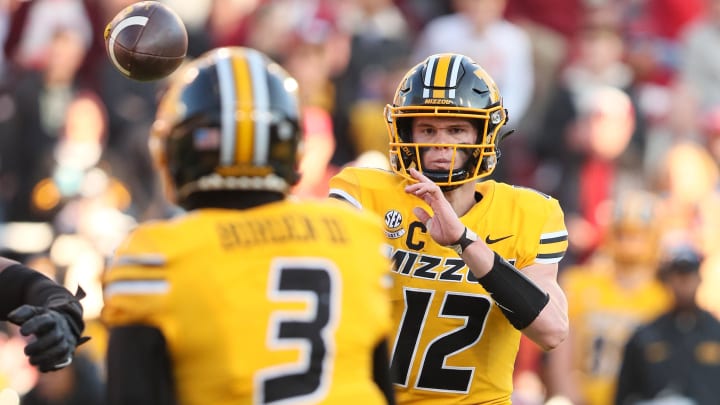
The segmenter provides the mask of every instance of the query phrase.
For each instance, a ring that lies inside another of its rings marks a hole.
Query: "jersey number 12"
[[[464,325],[434,338],[427,346],[420,359],[419,373],[414,388],[436,391],[464,393],[468,393],[474,371],[474,367],[445,367],[446,358],[465,350],[478,342],[481,337],[487,316],[491,307],[490,300],[486,296],[448,292],[444,296],[438,316],[445,318],[458,318],[466,320]],[[405,309],[396,338],[391,367],[395,372],[395,383],[407,387],[411,368],[416,355],[418,343],[426,325],[430,307],[435,291],[431,290],[404,288]]]

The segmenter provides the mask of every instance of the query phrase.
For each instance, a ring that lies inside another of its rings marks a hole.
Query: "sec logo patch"
[[[384,219],[386,227],[387,228],[385,232],[387,237],[393,239],[400,238],[405,234],[405,230],[401,228],[403,219],[401,213],[396,210],[390,210],[385,213]]]

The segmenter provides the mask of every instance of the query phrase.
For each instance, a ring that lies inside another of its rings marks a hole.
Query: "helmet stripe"
[[[236,99],[238,104],[236,113],[242,118],[236,120],[236,136],[235,162],[242,164],[251,164],[253,149],[253,122],[252,118],[253,110],[253,90],[247,58],[236,57],[232,59],[232,63],[235,80],[235,85]]]
[[[235,146],[235,99],[231,89],[235,88],[230,56],[227,52],[222,50],[217,54],[216,67],[218,76],[221,108],[221,137],[220,160],[220,165],[225,166],[232,166]]]
[[[433,86],[443,88],[447,87],[447,83],[450,63],[451,59],[451,55],[443,55],[438,58],[436,70],[435,75],[433,82]],[[433,98],[446,98],[445,90],[439,89],[433,91]]]
[[[457,87],[457,82],[459,70],[461,63],[462,58],[457,56],[453,56],[454,61],[453,61],[451,70],[450,81],[448,85],[450,88],[448,98],[455,98],[455,91],[456,93],[455,87]]]
[[[447,83],[450,61],[451,57],[448,55],[443,55],[438,58],[436,66],[436,70],[433,82],[433,87],[446,87],[446,81]]]
[[[433,56],[428,59],[427,66],[425,73],[424,81],[423,98],[430,98],[430,88],[433,82],[433,76],[437,59],[437,57]]]
[[[254,147],[253,164],[257,166],[262,166],[266,165],[268,160],[270,139],[269,124],[270,120],[269,107],[269,102],[268,79],[264,61],[260,53],[255,51],[248,50],[246,53],[252,80],[254,107],[254,139]]]
[[[423,82],[424,86],[423,93],[423,98],[455,98],[455,88],[457,85],[458,77],[462,59],[456,55],[452,54],[443,54],[429,57],[427,63]]]

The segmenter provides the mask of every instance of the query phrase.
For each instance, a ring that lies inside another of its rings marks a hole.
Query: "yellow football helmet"
[[[297,96],[298,84],[285,70],[259,51],[240,47],[226,47],[212,50],[187,65],[174,77],[160,102],[151,137],[151,150],[160,167],[166,171],[167,180],[175,190],[175,198],[181,206],[190,194],[209,191],[234,190],[260,190],[284,193],[298,180],[297,167],[298,149],[301,138],[300,111]]]
[[[635,264],[644,264],[653,265],[657,263],[659,256],[661,234],[663,226],[660,213],[661,206],[659,197],[649,192],[643,191],[631,191],[619,195],[614,202],[611,214],[608,233],[606,237],[606,246],[616,262],[620,264],[630,265]]]
[[[447,53],[433,55],[409,70],[398,87],[392,104],[386,105],[385,114],[390,140],[390,160],[393,171],[406,178],[412,179],[407,169],[415,168],[446,190],[489,175],[494,171],[499,157],[498,141],[511,132],[498,136],[499,131],[508,122],[507,110],[503,107],[502,98],[496,84],[486,71],[470,58],[459,54]],[[412,138],[412,118],[421,116],[466,118],[471,119],[478,132],[478,138],[474,144],[445,144],[415,143]],[[470,156],[465,166],[445,171],[423,169],[422,158],[423,151],[435,147],[453,148],[453,157],[462,152]]]

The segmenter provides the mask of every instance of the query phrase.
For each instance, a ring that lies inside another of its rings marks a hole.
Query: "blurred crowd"
[[[302,178],[293,193],[310,198],[325,198],[328,179],[344,165],[387,167],[388,138],[383,111],[403,73],[430,54],[448,51],[463,53],[478,61],[498,83],[515,133],[500,143],[503,162],[494,176],[501,181],[534,188],[558,198],[566,214],[570,248],[561,265],[561,279],[570,300],[572,336],[567,346],[547,355],[524,343],[516,367],[516,404],[540,404],[557,397],[578,404],[610,404],[624,345],[634,329],[669,309],[671,299],[655,277],[663,252],[678,244],[691,245],[703,256],[697,299],[701,307],[720,317],[720,300],[715,293],[720,281],[720,116],[720,0],[164,0],[183,18],[189,33],[189,59],[217,46],[237,45],[258,48],[282,64],[299,81],[305,133]],[[0,253],[24,261],[70,287],[81,284],[89,295],[84,301],[92,342],[82,346],[80,360],[64,371],[40,375],[25,363],[16,329],[6,325],[0,331],[0,404],[102,404],[104,328],[95,321],[103,304],[99,278],[107,258],[129,229],[139,222],[170,215],[173,208],[164,203],[147,146],[157,99],[166,82],[134,82],[115,71],[105,53],[102,31],[114,15],[134,0],[0,0],[0,207]]]

